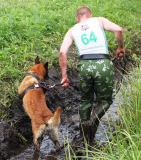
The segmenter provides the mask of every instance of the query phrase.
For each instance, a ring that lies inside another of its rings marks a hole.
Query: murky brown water
[[[59,130],[59,136],[60,140],[61,150],[57,150],[52,142],[48,137],[49,136],[44,137],[44,138],[40,147],[40,152],[38,153],[34,152],[34,148],[33,143],[30,144],[17,150],[17,155],[14,156],[9,159],[12,160],[53,160],[57,159],[54,157],[56,157],[62,160],[66,160],[66,157],[65,152],[69,151],[68,150],[68,140],[71,146],[75,145],[73,146],[78,145],[78,147],[80,143],[80,145],[84,142],[80,142],[80,133],[78,128],[79,124],[79,119],[78,114],[71,115],[67,117],[66,115],[62,114],[61,125],[60,123]],[[112,122],[113,121],[117,121],[118,119],[117,110],[118,104],[116,100],[114,100],[114,102],[109,109],[106,114],[102,117],[101,122],[96,133],[95,139],[102,145],[105,145],[105,142],[109,136],[108,133],[110,130],[114,131],[114,126],[112,125],[109,126],[109,125],[108,121]]]

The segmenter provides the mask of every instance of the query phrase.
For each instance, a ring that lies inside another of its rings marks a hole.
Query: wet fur
[[[45,100],[45,96],[42,88],[37,88],[39,89],[33,89],[28,91],[23,98],[23,103],[25,111],[26,111],[30,118],[32,123],[33,140],[35,148],[35,149],[39,149],[41,141],[45,135],[49,135],[50,139],[54,142],[55,145],[58,149],[60,147],[58,133],[58,126],[60,122],[61,107],[58,107],[55,112],[53,116],[53,114],[49,109],[46,104]],[[44,81],[44,77],[47,76],[48,72],[48,62],[44,64],[39,62],[39,58],[37,57],[35,61],[35,65],[30,69],[28,73],[37,75],[40,79],[42,81]],[[20,96],[24,90],[30,86],[37,84],[38,84],[38,80],[37,82],[36,78],[30,76],[26,76],[23,80],[19,87],[18,92]]]

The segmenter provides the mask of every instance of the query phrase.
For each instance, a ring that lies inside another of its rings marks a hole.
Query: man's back
[[[72,27],[72,35],[75,43],[78,49],[78,53],[80,57],[82,55],[85,54],[96,54],[103,53],[108,54],[107,40],[106,39],[105,33],[103,29],[97,20],[97,18],[89,18],[88,20],[83,23],[81,23],[81,22]]]

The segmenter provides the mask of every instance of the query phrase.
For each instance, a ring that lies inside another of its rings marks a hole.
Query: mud
[[[47,105],[53,113],[59,105],[62,107],[61,119],[61,123],[59,127],[59,134],[61,149],[57,151],[52,141],[47,137],[49,136],[45,136],[40,147],[40,151],[35,153],[32,141],[31,121],[24,111],[22,106],[22,102],[23,101],[19,100],[13,103],[10,109],[9,113],[11,114],[12,130],[16,131],[8,136],[13,138],[11,144],[9,143],[9,148],[1,147],[2,142],[4,145],[5,138],[2,139],[0,134],[0,148],[0,160],[4,160],[10,158],[10,160],[18,160],[20,159],[25,160],[29,159],[30,160],[53,160],[57,159],[65,160],[68,153],[68,148],[71,146],[73,150],[76,155],[81,154],[78,152],[84,145],[84,141],[83,137],[80,133],[79,128],[79,124],[78,109],[81,97],[81,93],[79,87],[79,83],[74,83],[68,88],[62,88],[61,86],[57,86],[50,90],[46,92],[46,101]],[[104,141],[111,136],[107,135],[110,130],[114,131],[114,126],[109,124],[107,118],[108,117],[110,122],[118,120],[117,111],[118,104],[115,99],[113,94],[114,103],[110,107],[106,114],[102,117],[101,122],[96,133],[95,139],[96,139],[95,147],[99,148],[103,145],[106,145]],[[60,71],[54,70],[49,70],[49,76],[48,83],[52,85],[60,83],[61,79]],[[76,71],[74,71],[72,66],[68,71],[69,78],[70,82],[74,82],[78,81],[78,75]],[[114,81],[119,83],[122,79],[122,77],[116,69]],[[118,69],[121,70],[121,62],[116,60],[114,62],[115,66],[120,66]],[[3,135],[7,133],[4,129],[0,131],[4,133]],[[24,138],[27,140],[25,146],[24,142]],[[7,123],[9,128],[11,125]],[[2,150],[6,149],[5,152]]]

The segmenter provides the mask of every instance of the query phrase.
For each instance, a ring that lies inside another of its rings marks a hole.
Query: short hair
[[[78,8],[76,12],[76,16],[79,18],[85,14],[86,14],[87,17],[90,13],[91,15],[91,11],[90,8],[85,6],[82,6]]]

